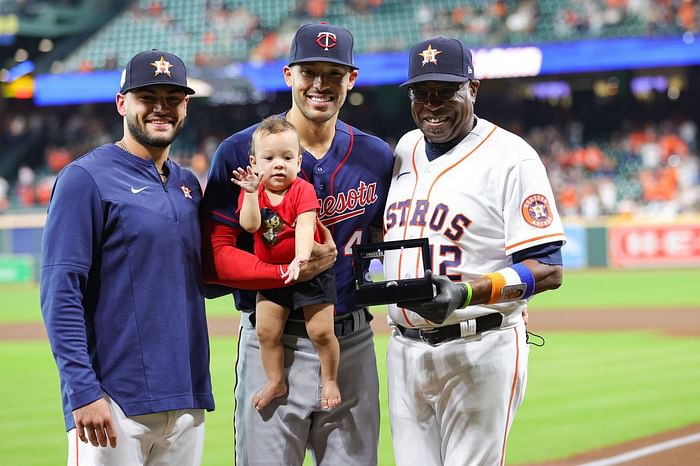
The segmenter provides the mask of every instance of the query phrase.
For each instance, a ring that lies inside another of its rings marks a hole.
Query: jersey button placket
[[[317,189],[318,192],[325,192],[326,190],[326,184],[324,181],[323,177],[316,177],[315,181],[316,181],[315,185]],[[324,170],[322,166],[319,165],[315,166],[314,171],[318,174],[322,174]]]

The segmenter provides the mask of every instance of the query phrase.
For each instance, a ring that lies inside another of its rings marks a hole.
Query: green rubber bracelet
[[[472,299],[473,290],[471,285],[470,282],[463,282],[462,284],[466,289],[467,294],[464,302],[460,308],[468,307]]]

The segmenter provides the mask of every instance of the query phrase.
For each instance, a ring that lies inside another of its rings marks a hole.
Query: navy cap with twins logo
[[[408,80],[400,85],[402,87],[425,81],[458,82],[464,82],[474,79],[474,72],[472,62],[472,56],[470,50],[457,39],[445,37],[435,37],[423,41],[413,46],[409,53]]]
[[[122,73],[119,93],[124,94],[127,92],[138,88],[155,85],[170,85],[182,88],[186,94],[194,94],[195,92],[192,88],[188,87],[186,67],[183,61],[177,55],[167,52],[154,49],[139,53],[130,59]]]
[[[301,63],[312,62],[328,62],[347,66],[353,69],[358,69],[353,60],[353,36],[347,29],[323,23],[307,24],[298,29],[291,44],[288,66]]]

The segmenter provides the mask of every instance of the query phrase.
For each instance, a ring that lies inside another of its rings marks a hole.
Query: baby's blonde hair
[[[297,140],[299,144],[298,153],[300,156],[302,152],[302,147],[295,127],[282,116],[276,116],[278,115],[265,118],[258,126],[255,130],[252,135],[250,151],[250,156],[255,158],[255,148],[260,138],[265,135],[270,134],[276,134],[291,130],[297,136]]]

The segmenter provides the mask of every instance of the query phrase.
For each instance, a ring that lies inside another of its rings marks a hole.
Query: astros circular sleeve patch
[[[522,204],[521,210],[524,220],[529,224],[537,228],[545,228],[552,224],[553,218],[552,211],[548,200],[544,195],[538,194],[534,194],[527,197]]]

